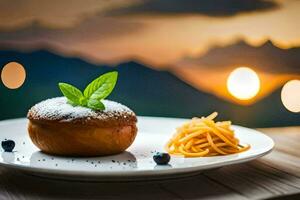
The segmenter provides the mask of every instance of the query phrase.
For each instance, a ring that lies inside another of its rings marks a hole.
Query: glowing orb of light
[[[3,83],[7,88],[12,89],[16,89],[22,86],[25,80],[26,76],[26,72],[24,68],[20,63],[14,62],[10,62],[4,66],[1,72],[1,79]]]
[[[281,93],[281,98],[282,102],[286,109],[292,112],[300,112],[300,80],[289,80],[283,87]]]
[[[243,100],[247,100],[252,98],[256,96],[260,89],[260,80],[256,72],[253,70],[247,67],[239,67],[232,71],[229,76],[227,80],[227,86],[229,93],[238,99]]]

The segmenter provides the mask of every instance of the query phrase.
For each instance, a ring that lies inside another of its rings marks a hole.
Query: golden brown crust
[[[40,123],[30,120],[28,127],[29,136],[35,145],[44,152],[51,154],[69,156],[99,156],[117,154],[122,152],[128,148],[133,142],[137,133],[137,128],[135,124],[105,128],[91,125],[85,126],[79,124],[61,123]]]

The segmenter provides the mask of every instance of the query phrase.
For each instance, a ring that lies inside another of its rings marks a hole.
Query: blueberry
[[[6,141],[2,141],[1,146],[2,144],[2,148],[3,148],[5,152],[12,152],[15,146],[15,142],[12,140],[4,140]]]
[[[167,165],[169,163],[170,159],[170,155],[167,153],[161,153],[160,152],[156,153],[153,157],[153,160],[157,163],[155,164],[162,165]]]

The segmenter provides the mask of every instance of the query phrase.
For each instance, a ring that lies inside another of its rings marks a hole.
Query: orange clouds
[[[280,8],[266,12],[252,12],[248,15],[246,8],[244,13],[228,17],[207,17],[197,13],[180,15],[170,13],[166,16],[159,15],[143,16],[109,16],[111,10],[129,7],[136,4],[137,0],[125,1],[117,0],[100,2],[95,0],[81,1],[72,1],[72,5],[69,1],[44,1],[28,0],[25,4],[5,1],[0,8],[0,44],[18,49],[26,49],[30,50],[51,46],[52,50],[68,55],[74,54],[82,55],[84,59],[90,59],[94,61],[115,63],[117,61],[138,58],[154,65],[170,65],[185,56],[190,55],[200,54],[208,50],[212,45],[217,44],[225,45],[231,43],[239,38],[243,38],[252,44],[256,45],[267,38],[271,40],[278,45],[286,48],[300,43],[300,25],[296,19],[300,18],[300,1],[286,1],[280,2]]]

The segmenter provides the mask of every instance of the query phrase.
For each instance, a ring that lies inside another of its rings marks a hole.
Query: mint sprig
[[[105,108],[104,104],[100,101],[106,98],[113,90],[116,84],[118,76],[118,72],[113,71],[115,72],[109,72],[100,76],[93,81],[85,88],[84,93],[83,93],[77,88],[69,84],[65,83],[59,83],[59,87],[64,96],[68,99],[68,103],[74,106],[82,106],[90,108],[96,110],[104,110]]]
[[[109,72],[105,74],[104,74],[93,81],[88,85],[84,91],[84,96],[87,98],[100,100],[105,98],[111,93],[115,86],[117,80],[118,74],[117,72]]]
[[[82,105],[84,101],[82,100],[85,99],[85,98],[81,91],[77,88],[69,84],[65,83],[59,83],[59,87],[64,96],[70,101],[74,104],[78,105]]]
[[[87,104],[87,108],[88,107],[95,110],[104,110],[105,108],[104,104],[100,101],[95,99],[90,99]]]

